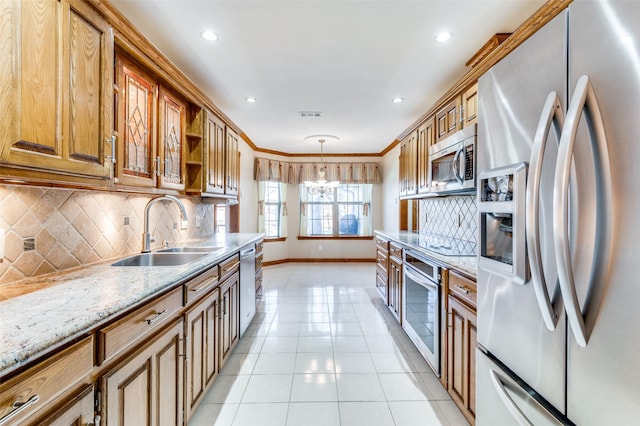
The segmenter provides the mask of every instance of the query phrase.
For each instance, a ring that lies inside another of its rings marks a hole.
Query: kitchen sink
[[[198,247],[174,247],[157,250],[157,253],[211,253],[217,251],[222,250],[226,247],[214,246],[200,246]]]
[[[157,252],[151,253],[143,253],[131,256],[116,262],[111,265],[114,266],[175,266],[190,263],[207,255],[207,253],[181,252],[168,252],[163,253]]]

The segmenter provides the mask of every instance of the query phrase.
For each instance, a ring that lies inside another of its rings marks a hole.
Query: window
[[[300,231],[300,236],[321,236],[328,237],[371,236],[371,221],[370,208],[372,185],[368,184],[354,185],[339,185],[331,195],[309,194],[305,185],[300,185],[301,202]]]
[[[259,232],[264,232],[267,238],[277,238],[286,237],[286,185],[278,182],[263,181],[259,181]]]

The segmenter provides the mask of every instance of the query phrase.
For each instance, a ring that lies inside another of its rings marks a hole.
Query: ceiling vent
[[[322,115],[323,114],[319,111],[300,111],[299,113],[302,118],[320,118]]]

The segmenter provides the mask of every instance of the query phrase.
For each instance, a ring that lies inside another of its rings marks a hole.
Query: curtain
[[[338,181],[342,184],[382,184],[381,164],[374,162],[359,162],[329,163],[303,162],[299,163],[293,162],[287,162],[262,158],[256,158],[254,178],[257,181],[274,181],[291,184],[300,184],[306,181],[314,181],[318,179],[318,171],[323,164],[326,170],[325,178],[329,181]]]
[[[281,182],[279,185],[281,205],[280,208],[280,212],[281,216],[280,221],[279,237],[287,237],[287,219],[288,215],[287,206],[287,184]]]
[[[258,233],[265,233],[266,231],[264,211],[265,199],[265,186],[263,182],[259,182],[258,187]]]

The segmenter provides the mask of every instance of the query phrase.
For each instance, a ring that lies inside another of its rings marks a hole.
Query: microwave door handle
[[[527,252],[530,266],[531,278],[539,308],[546,327],[551,331],[555,330],[558,319],[548,293],[544,272],[540,243],[539,215],[540,197],[540,185],[542,174],[543,159],[551,127],[553,125],[556,141],[560,140],[561,129],[564,123],[564,118],[559,97],[555,91],[549,94],[544,104],[534,138],[531,157],[528,172],[526,191],[526,208],[525,219],[526,239],[528,248]]]
[[[493,369],[489,369],[489,374],[493,385],[501,400],[506,407],[519,425],[524,426],[533,426],[533,425],[508,394],[504,386],[497,373]]]
[[[460,165],[460,161],[459,161],[461,156],[465,150],[464,146],[458,150],[454,156],[453,162],[453,166],[454,176],[458,182],[462,185],[464,184],[464,176],[462,176],[459,165]]]
[[[554,244],[560,287],[569,323],[578,346],[586,347],[589,337],[586,329],[584,316],[578,300],[571,261],[568,218],[569,214],[569,180],[577,131],[580,118],[586,110],[585,118],[594,159],[595,191],[597,205],[608,207],[596,210],[596,231],[593,257],[594,265],[590,265],[589,292],[606,281],[606,276],[609,264],[612,228],[612,217],[605,212],[609,206],[613,206],[610,164],[606,137],[601,113],[589,78],[584,75],[579,78],[567,112],[567,118],[561,136],[554,180],[553,213]]]

